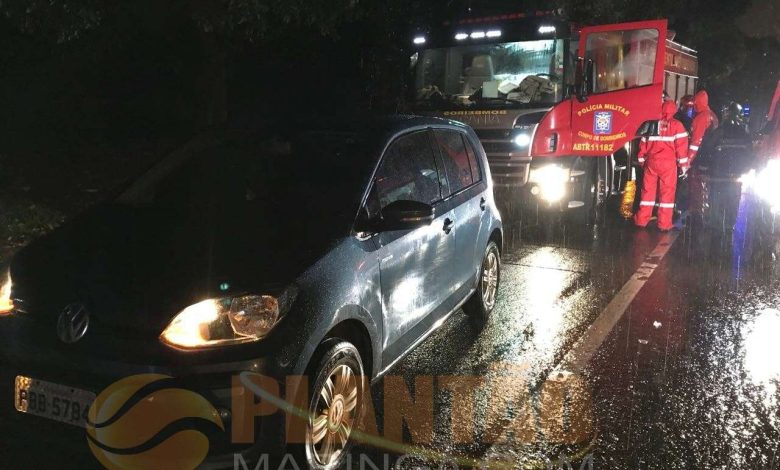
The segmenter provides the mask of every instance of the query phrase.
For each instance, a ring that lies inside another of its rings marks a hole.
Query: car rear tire
[[[480,268],[477,289],[473,295],[464,306],[464,311],[473,319],[479,321],[485,321],[489,316],[495,307],[500,282],[501,268],[501,261],[499,248],[495,242],[491,241],[488,244],[483,256],[483,260]]]
[[[316,470],[331,470],[341,468],[354,442],[354,432],[362,423],[366,390],[365,385],[363,364],[357,348],[348,341],[332,340],[323,344],[307,372],[309,378],[308,411],[304,444],[296,448],[296,454],[303,458],[309,468]]]

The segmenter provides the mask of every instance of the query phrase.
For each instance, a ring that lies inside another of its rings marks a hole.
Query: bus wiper
[[[506,103],[515,104],[528,104],[518,100],[502,97],[481,97],[476,100],[477,101],[493,101],[498,100],[502,101]]]

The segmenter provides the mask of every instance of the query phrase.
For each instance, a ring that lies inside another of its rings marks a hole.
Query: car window
[[[445,196],[455,193],[473,184],[472,171],[464,142],[460,132],[438,129],[434,131],[435,141],[443,162],[444,169],[449,186]]]
[[[463,137],[465,144],[472,175],[473,181],[476,183],[481,181],[482,177],[480,167],[477,159],[475,150],[471,143],[464,135]]]
[[[439,177],[427,131],[420,131],[399,138],[390,145],[385,153],[375,181],[375,191],[382,208],[397,200],[412,200],[430,204],[441,198],[440,189],[438,181]]]

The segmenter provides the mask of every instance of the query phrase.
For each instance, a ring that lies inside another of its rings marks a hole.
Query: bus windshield
[[[469,45],[424,50],[414,57],[416,102],[433,107],[438,105],[469,106],[477,103],[481,105],[493,103],[499,106],[551,105],[561,101],[566,78],[564,74],[564,40],[560,39]]]

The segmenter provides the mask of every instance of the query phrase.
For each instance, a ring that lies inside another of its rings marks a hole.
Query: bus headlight
[[[531,138],[530,134],[524,132],[516,135],[513,139],[514,144],[519,147],[524,148],[522,147],[527,147],[530,143],[531,142]]]
[[[569,170],[556,165],[548,165],[532,170],[528,181],[539,188],[539,196],[547,202],[556,202],[560,200],[565,196],[566,190],[566,185],[569,179],[570,174]]]

